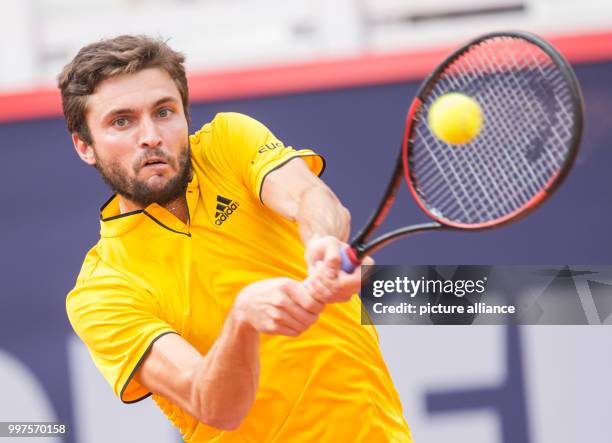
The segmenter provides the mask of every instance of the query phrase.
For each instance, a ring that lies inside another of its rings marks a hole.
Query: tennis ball
[[[428,123],[432,132],[436,137],[445,142],[451,144],[463,144],[469,142],[478,135],[482,127],[483,117],[479,104],[472,98],[464,94],[455,92],[442,95],[436,99],[431,105],[428,112]]]

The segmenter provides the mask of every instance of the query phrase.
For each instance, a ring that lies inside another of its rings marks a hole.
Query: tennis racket
[[[402,237],[421,232],[444,229],[475,230],[490,229],[518,220],[542,204],[558,187],[571,169],[579,147],[583,124],[583,105],[579,84],[569,64],[555,48],[537,36],[523,32],[495,32],[476,38],[455,51],[435,69],[423,83],[407,114],[402,144],[391,179],[381,200],[365,226],[341,253],[343,270],[350,273],[359,265],[363,257]],[[432,102],[451,91],[469,96],[478,103],[483,115],[484,123],[478,136],[461,145],[449,144],[437,138],[428,127],[427,118]],[[373,233],[383,221],[394,201],[403,176],[418,205],[433,221],[400,228],[370,240]]]

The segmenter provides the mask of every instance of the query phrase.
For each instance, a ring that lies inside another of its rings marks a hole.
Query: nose
[[[158,129],[152,119],[148,118],[143,118],[140,123],[139,130],[139,146],[144,149],[157,148],[162,142]]]

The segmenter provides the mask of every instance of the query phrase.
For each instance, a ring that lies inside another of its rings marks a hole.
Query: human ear
[[[81,159],[86,163],[92,166],[96,164],[96,159],[94,153],[93,146],[82,140],[75,131],[72,135],[72,139],[74,147],[77,153]]]

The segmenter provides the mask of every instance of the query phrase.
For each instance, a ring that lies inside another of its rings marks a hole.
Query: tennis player
[[[360,325],[360,299],[354,295],[360,284],[360,269],[350,275],[339,271],[339,250],[349,236],[349,213],[320,178],[325,161],[311,150],[287,147],[258,121],[238,113],[220,113],[190,136],[188,132],[188,90],[182,56],[160,41],[142,36],[120,36],[83,47],[58,77],[65,119],[79,158],[97,169],[116,194],[102,206],[100,240],[87,254],[74,289],[67,295],[67,312],[73,328],[87,346],[96,365],[123,403],[133,403],[151,396],[188,442],[358,442],[412,442],[400,402],[380,352],[375,328]]]

